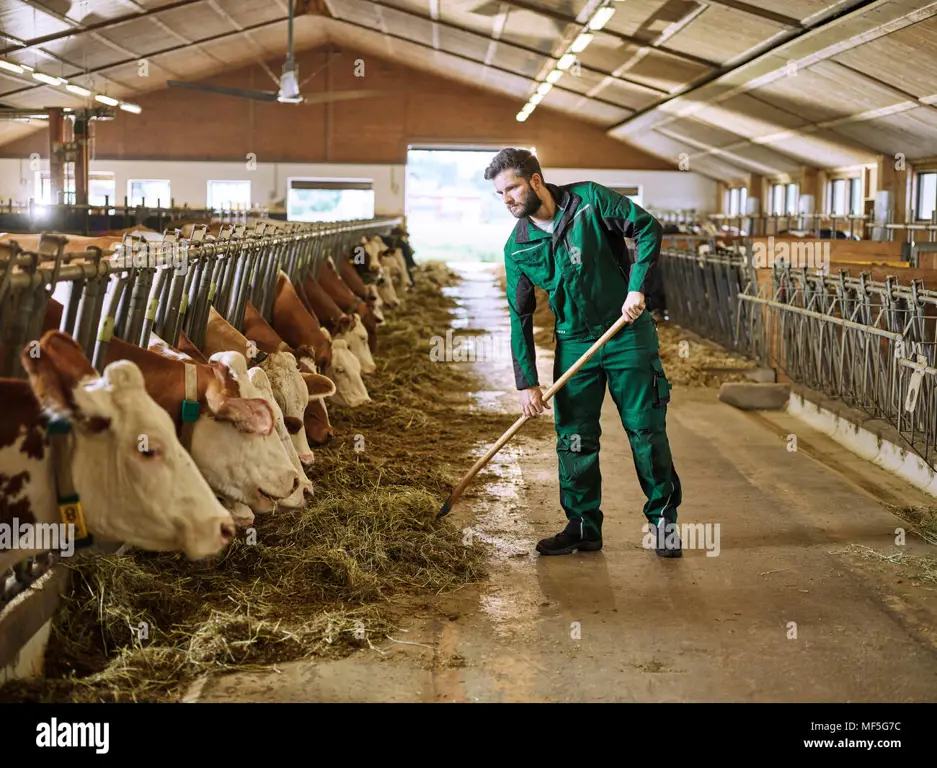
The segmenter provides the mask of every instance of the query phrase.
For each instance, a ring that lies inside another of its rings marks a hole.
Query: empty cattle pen
[[[516,0],[484,5],[433,0],[0,0],[0,710],[6,759],[71,749],[137,762],[140,752],[193,759],[283,760],[275,748],[293,738],[309,752],[309,728],[285,729],[281,705],[318,705],[316,728],[337,704],[387,704],[381,718],[337,716],[325,734],[341,747],[386,746],[416,719],[392,704],[500,704],[632,705],[626,737],[736,752],[932,755],[933,708],[937,703],[937,116],[937,4],[890,0]],[[248,705],[252,731],[231,728],[230,703]],[[482,733],[447,717],[447,736]],[[661,712],[680,734],[656,735]]]

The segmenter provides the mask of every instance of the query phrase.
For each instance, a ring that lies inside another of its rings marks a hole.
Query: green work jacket
[[[517,390],[539,385],[533,331],[533,316],[536,305],[534,286],[547,291],[551,310],[556,318],[554,333],[558,341],[597,339],[621,317],[621,309],[629,291],[638,291],[646,295],[657,287],[656,267],[661,249],[662,227],[654,217],[626,197],[594,182],[579,182],[561,186],[546,184],[557,204],[554,231],[552,235],[538,228],[526,217],[519,219],[504,248],[507,296],[511,326],[511,346]],[[633,262],[624,238],[634,239],[636,247]]]

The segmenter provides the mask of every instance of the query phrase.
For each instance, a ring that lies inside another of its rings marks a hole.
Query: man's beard
[[[540,208],[542,204],[536,193],[532,188],[528,187],[527,194],[522,204],[520,209],[511,209],[511,213],[517,218],[523,218],[532,215]]]

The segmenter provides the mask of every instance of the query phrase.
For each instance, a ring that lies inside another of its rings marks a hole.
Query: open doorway
[[[439,260],[450,262],[502,262],[504,245],[516,223],[495,191],[492,182],[484,180],[484,170],[499,149],[439,149],[410,147],[407,160],[405,208],[410,241],[418,261]]]

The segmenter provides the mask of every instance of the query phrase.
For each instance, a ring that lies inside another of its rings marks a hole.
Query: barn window
[[[209,208],[216,211],[238,209],[249,209],[251,205],[251,181],[225,180],[208,180],[207,185],[207,203]]]
[[[369,219],[374,217],[375,205],[373,180],[347,179],[310,179],[290,179],[287,198],[287,218],[291,221],[331,221]]]
[[[128,183],[129,206],[143,205],[150,207],[169,207],[171,202],[170,185],[170,180],[138,179],[130,179]]]
[[[937,206],[937,172],[917,173],[917,192],[915,201],[916,217],[919,220],[930,220]]]

